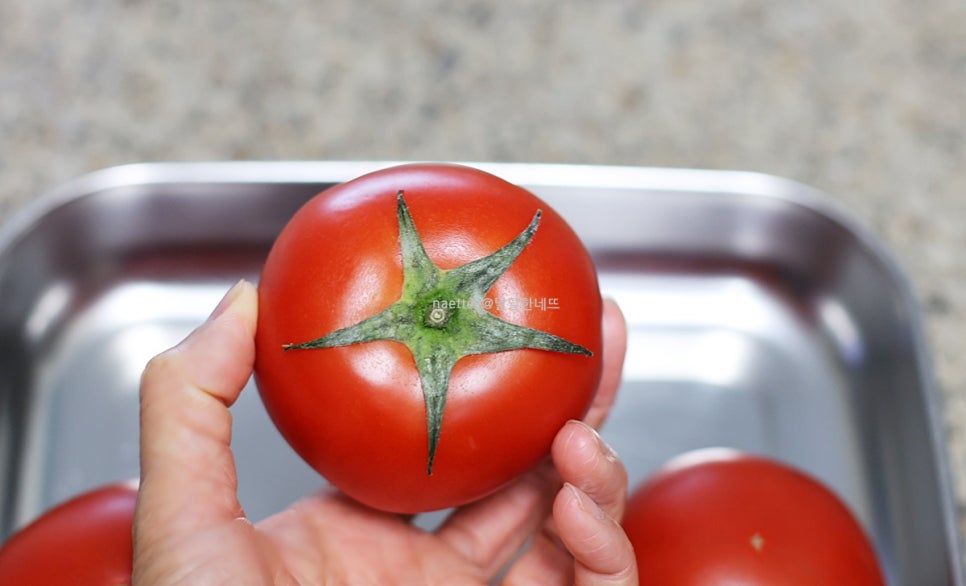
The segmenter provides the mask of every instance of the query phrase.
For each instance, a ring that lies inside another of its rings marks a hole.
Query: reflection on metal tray
[[[533,190],[567,218],[597,258],[603,291],[621,303],[631,327],[624,387],[604,434],[626,461],[634,484],[667,458],[694,447],[726,445],[778,457],[821,478],[847,502],[871,534],[892,586],[962,585],[957,535],[934,390],[923,346],[919,318],[904,279],[873,238],[809,188],[777,178],[748,173],[607,167],[487,164],[479,166]],[[81,178],[39,200],[0,231],[0,535],[5,535],[49,506],[89,487],[137,475],[137,383],[145,361],[199,324],[229,285],[241,276],[256,280],[265,254],[280,227],[307,198],[326,187],[389,163],[280,163],[150,164],[113,168]],[[265,415],[254,388],[248,388],[234,410],[241,498],[255,519],[316,488],[321,481],[284,444]]]

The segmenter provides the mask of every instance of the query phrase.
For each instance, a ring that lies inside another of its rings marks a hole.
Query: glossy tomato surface
[[[18,532],[0,547],[0,585],[57,585],[112,586],[131,584],[133,550],[132,541],[132,528],[137,492],[130,484],[115,484],[91,491],[55,507]]]
[[[268,257],[259,284],[256,379],[265,406],[284,437],[303,458],[334,485],[361,502],[383,510],[409,513],[457,506],[490,493],[537,463],[548,451],[554,435],[567,419],[582,417],[592,400],[601,371],[601,302],[594,264],[577,236],[558,214],[529,192],[479,170],[455,165],[421,164],[389,168],[334,187],[315,197],[297,212],[278,237]],[[518,236],[541,209],[540,223],[531,241],[486,293],[485,310],[503,320],[559,336],[589,349],[591,356],[525,349],[465,356],[452,369],[432,473],[427,473],[427,422],[422,389],[412,352],[400,341],[382,340],[331,348],[286,352],[282,345],[314,338],[357,323],[385,309],[401,298],[403,275],[397,197],[401,190],[428,257],[439,269],[450,270],[493,253]]]
[[[631,494],[623,524],[636,552],[641,585],[671,586],[720,586],[738,584],[745,586],[810,586],[823,585],[882,586],[884,582],[873,548],[852,513],[828,488],[813,478],[778,461],[725,449],[706,449],[685,454],[671,461]]]

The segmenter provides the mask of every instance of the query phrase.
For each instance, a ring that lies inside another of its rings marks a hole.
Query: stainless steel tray
[[[929,370],[917,309],[903,276],[873,237],[814,191],[786,180],[749,173],[609,167],[487,164],[479,166],[533,190],[569,219],[597,259],[603,291],[621,303],[631,327],[624,387],[604,434],[624,458],[634,484],[670,456],[695,447],[726,445],[775,456],[814,474],[838,492],[870,531],[891,585],[963,585],[959,546],[934,385]],[[40,199],[0,231],[0,537],[54,503],[97,484],[137,476],[137,386],[143,363],[201,322],[229,285],[241,276],[255,280],[276,232],[304,200],[328,186],[390,163],[352,162],[149,164],[113,168],[86,176]],[[284,444],[265,415],[254,388],[248,388],[235,408],[235,439],[243,504],[256,519],[317,487],[320,481]]]

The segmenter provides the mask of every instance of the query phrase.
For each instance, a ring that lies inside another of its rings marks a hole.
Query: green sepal
[[[482,302],[487,292],[512,264],[533,238],[539,226],[542,212],[537,210],[528,226],[515,238],[492,254],[450,270],[439,269],[428,256],[400,190],[397,194],[397,217],[403,269],[403,286],[400,299],[388,308],[358,323],[309,341],[282,345],[284,350],[307,350],[329,348],[382,340],[393,340],[405,344],[412,354],[422,387],[427,423],[427,474],[431,475],[441,433],[443,416],[451,372],[458,360],[464,356],[528,348],[554,352],[591,356],[592,352],[584,347],[549,333],[507,322],[484,310]]]

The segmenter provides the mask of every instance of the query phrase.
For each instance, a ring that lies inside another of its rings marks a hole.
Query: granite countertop
[[[753,170],[795,179],[823,190],[879,235],[908,273],[922,306],[944,404],[958,503],[966,505],[966,360],[960,347],[966,326],[966,4],[958,0],[820,0],[807,4],[758,0],[696,1],[571,0],[494,3],[421,0],[370,2],[292,0],[288,2],[109,2],[36,0],[0,3],[0,221],[44,191],[86,172],[127,162],[256,159],[419,159],[587,163]]]

